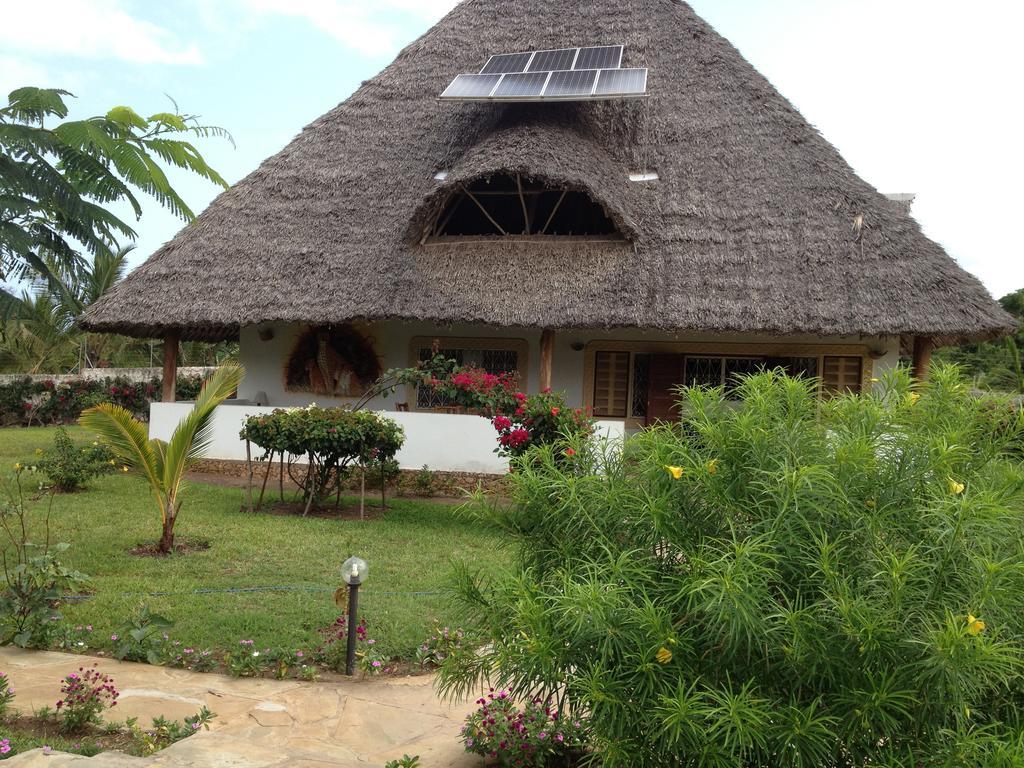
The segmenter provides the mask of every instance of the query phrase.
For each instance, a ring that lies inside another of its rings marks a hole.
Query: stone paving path
[[[209,732],[202,732],[147,758],[134,758],[110,752],[90,758],[60,754],[44,756],[39,749],[5,761],[11,768],[117,766],[176,768],[361,768],[380,766],[407,753],[420,756],[423,768],[467,768],[480,765],[477,759],[464,753],[457,737],[464,718],[474,707],[470,702],[450,706],[437,699],[429,676],[322,683],[244,679],[58,653],[0,648],[0,669],[8,675],[17,693],[15,707],[25,712],[57,702],[62,676],[97,661],[99,671],[112,675],[121,694],[112,718],[121,721],[136,715],[143,726],[158,714],[176,720],[195,713],[204,704],[218,715]]]

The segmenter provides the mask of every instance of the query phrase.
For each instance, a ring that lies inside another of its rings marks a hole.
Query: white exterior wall
[[[571,346],[600,342],[622,341],[630,344],[649,342],[760,344],[771,343],[869,346],[883,355],[872,362],[875,376],[899,364],[899,338],[884,338],[796,336],[783,338],[751,335],[679,334],[624,329],[608,331],[560,331],[556,333],[553,357],[552,390],[565,393],[569,406],[583,407],[586,351],[574,351]],[[267,324],[258,328],[273,330],[273,338],[265,342],[260,340],[256,327],[244,327],[240,336],[240,362],[246,367],[247,375],[239,390],[239,398],[253,400],[259,391],[267,394],[271,406],[288,407],[316,402],[321,405],[338,405],[352,400],[326,398],[306,393],[284,391],[284,370],[286,359],[304,326],[281,324]],[[427,323],[406,323],[393,321],[374,325],[369,332],[380,357],[382,369],[409,367],[414,364],[410,343],[413,338],[493,338],[525,340],[528,344],[527,375],[522,384],[526,391],[537,392],[540,361],[540,331],[531,329],[497,328],[475,325],[438,326]],[[394,410],[394,403],[411,400],[411,393],[399,392],[387,399],[374,401],[370,406],[383,410]]]
[[[402,469],[417,469],[427,466],[433,470],[490,474],[504,474],[508,469],[508,462],[495,454],[496,434],[489,421],[478,416],[406,412],[393,412],[386,415],[403,426],[407,440],[396,458]],[[238,437],[247,416],[270,413],[274,408],[243,405],[222,405],[215,411],[213,437],[206,458],[242,461],[246,459],[245,442]],[[178,424],[191,410],[191,403],[152,403],[150,413],[150,437],[168,440]],[[622,423],[602,422],[598,426],[600,436],[612,439],[622,438]]]
[[[242,403],[221,406],[215,416],[215,436],[208,454],[209,458],[245,460],[245,447],[238,434],[247,415],[270,412],[276,407],[305,406],[314,401],[323,406],[339,405],[352,400],[326,398],[310,394],[284,391],[285,362],[302,327],[285,323],[243,328],[240,340],[240,358],[247,372],[238,394],[241,401],[255,401],[258,392],[267,394],[268,408]],[[396,458],[404,470],[429,466],[432,470],[504,474],[508,462],[495,456],[495,433],[488,420],[475,416],[395,411],[395,402],[414,402],[414,392],[403,392],[372,402],[369,407],[382,411],[405,427],[406,443]],[[756,345],[772,344],[856,346],[873,352],[873,377],[899,364],[899,339],[890,338],[787,337],[783,339],[750,335],[668,334],[631,330],[574,332],[562,330],[556,334],[553,358],[552,389],[564,392],[570,407],[584,406],[586,360],[592,355],[591,349],[573,350],[598,342],[623,342],[625,347],[655,342],[694,343]],[[481,326],[439,327],[425,323],[386,322],[369,329],[384,370],[413,365],[412,339],[479,338],[521,339],[528,345],[524,390],[534,393],[538,390],[540,331],[527,329],[497,329]],[[151,436],[167,439],[191,405],[184,403],[154,403],[151,407]],[[615,439],[627,432],[624,419],[599,422],[601,435]],[[258,330],[272,330],[274,336],[265,342],[259,338]]]

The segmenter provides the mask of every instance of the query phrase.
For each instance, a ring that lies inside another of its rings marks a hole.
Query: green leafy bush
[[[939,367],[928,384],[913,390],[905,371],[891,376],[877,394],[820,401],[812,384],[769,372],[744,380],[728,403],[722,390],[684,389],[682,424],[655,428],[626,441],[621,451],[582,449],[567,464],[556,446],[533,451],[512,477],[516,506],[486,512],[517,545],[514,574],[492,582],[463,573],[460,587],[468,628],[484,637],[482,651],[452,655],[441,667],[445,691],[465,691],[486,677],[519,699],[540,698],[590,715],[594,749],[607,766],[1018,766],[1024,761],[1024,497],[1024,468],[1008,451],[1021,440],[1024,418],[1005,401],[974,397],[955,369]]]
[[[308,506],[315,505],[336,491],[350,465],[357,462],[369,467],[385,465],[392,461],[404,442],[404,431],[399,424],[375,412],[312,406],[306,408],[278,409],[269,414],[248,417],[240,434],[241,438],[249,440],[264,450],[263,460],[276,456],[305,457],[308,463],[297,469],[298,475],[292,474],[292,478],[303,490],[303,499]],[[289,472],[297,471],[289,466]]]
[[[81,590],[88,584],[88,577],[65,566],[60,557],[70,545],[50,542],[50,516],[53,496],[49,496],[44,512],[39,512],[36,500],[26,496],[22,478],[27,470],[18,464],[12,481],[0,480],[0,566],[3,572],[0,587],[0,645],[12,643],[20,647],[45,648],[50,646],[59,627],[60,616],[57,607],[65,593]]]
[[[146,605],[140,605],[119,629],[110,637],[114,647],[113,656],[120,660],[143,662],[155,665],[161,665],[171,657],[168,634],[174,625],[172,621],[151,611]]]
[[[56,489],[63,492],[71,492],[81,489],[94,477],[114,471],[116,463],[113,452],[106,446],[96,442],[86,446],[75,446],[65,428],[59,427],[54,436],[53,447],[42,452],[36,464],[38,470],[49,478],[51,485]]]

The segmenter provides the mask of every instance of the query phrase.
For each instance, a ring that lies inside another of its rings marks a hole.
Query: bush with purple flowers
[[[587,738],[587,727],[581,719],[564,715],[538,698],[531,700],[521,709],[514,703],[508,691],[502,690],[496,693],[492,688],[488,695],[477,700],[478,710],[469,716],[462,730],[462,738],[467,751],[494,761],[497,765],[527,768],[572,765],[583,755]]]
[[[73,733],[81,731],[85,726],[92,724],[100,724],[102,711],[116,706],[119,695],[112,678],[99,672],[94,666],[88,669],[80,667],[78,673],[69,674],[61,683],[61,699],[57,701],[56,707],[61,733]]]
[[[447,658],[461,651],[468,645],[465,632],[461,629],[452,629],[446,626],[436,628],[435,633],[417,648],[415,658],[422,669],[439,666]]]

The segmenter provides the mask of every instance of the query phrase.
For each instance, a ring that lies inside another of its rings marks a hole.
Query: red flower
[[[571,448],[567,448],[565,451],[565,455],[569,457],[572,457],[576,455],[576,451],[575,450]]]
[[[527,396],[521,392],[517,392],[514,396],[516,400],[522,403],[527,400]]]
[[[500,415],[494,418],[493,423],[494,427],[498,432],[510,429],[512,426],[512,421],[508,417]]]
[[[551,409],[551,414],[553,417],[557,417],[559,415],[560,409],[556,407],[552,408]]]
[[[512,448],[520,448],[529,441],[530,437],[529,432],[525,429],[519,428],[512,431],[508,434],[508,441],[507,445]]]

